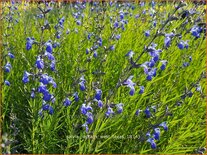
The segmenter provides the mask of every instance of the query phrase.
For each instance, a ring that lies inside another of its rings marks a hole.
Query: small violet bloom
[[[147,107],[145,111],[144,111],[146,115],[147,118],[150,118],[151,114],[150,109]]]
[[[114,115],[114,112],[112,108],[110,107],[108,107],[106,114],[105,112],[106,117],[110,117],[113,113]]]
[[[148,37],[150,36],[150,31],[148,30],[146,31],[145,32],[145,36]]]
[[[71,105],[71,102],[69,98],[66,98],[63,103],[63,105],[67,107]]]
[[[75,101],[78,102],[79,101],[79,97],[77,92],[76,91],[73,95]]]
[[[131,49],[125,56],[129,57],[130,60],[133,56],[134,54],[134,53]]]
[[[189,41],[185,41],[181,40],[178,44],[179,45],[177,45],[180,50],[181,48],[181,50],[185,48],[188,49],[188,45],[189,47],[188,42]]]
[[[43,69],[44,67],[44,63],[43,59],[39,58],[41,57],[39,55],[36,61],[35,66],[39,69]]]
[[[92,124],[94,120],[93,118],[93,114],[91,112],[87,112],[86,114],[87,118],[87,122],[86,120],[87,124]]]
[[[120,103],[116,105],[117,111],[118,113],[122,113],[123,111],[123,105],[124,104]]]
[[[10,82],[7,80],[5,80],[4,83],[5,85],[10,86]]]
[[[159,128],[155,128],[154,130],[154,134],[153,135],[155,140],[159,140],[160,138],[160,129]]]
[[[102,90],[100,89],[96,89],[95,99],[97,100],[101,100],[102,92]]]
[[[167,123],[166,122],[162,122],[159,126],[163,127],[163,128],[166,132],[168,130]]]
[[[139,94],[143,94],[144,92],[144,88],[145,90],[144,86],[140,86],[140,89]]]
[[[28,73],[30,72],[25,71],[22,79],[23,83],[25,84],[29,82],[29,76],[33,74]]]
[[[167,60],[162,60],[160,61],[162,64],[160,68],[161,70],[165,70],[167,64]]]
[[[133,96],[135,92],[135,87],[134,89],[135,84],[136,83],[132,82],[131,78],[132,80],[133,76],[130,76],[123,84],[130,88],[130,91],[129,93],[132,97]]]
[[[151,148],[154,149],[156,149],[156,144],[154,138],[150,138],[146,141],[149,142],[151,144]]]

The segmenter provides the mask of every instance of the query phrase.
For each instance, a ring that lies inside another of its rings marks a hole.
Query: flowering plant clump
[[[12,0],[11,2],[3,2],[0,20],[2,24],[2,63],[1,67],[2,79],[2,140],[1,144],[3,153],[7,154],[11,153],[70,154],[101,154],[114,153],[122,154],[135,153],[139,154],[168,153],[174,154],[179,153],[205,154],[205,109],[206,55],[205,51],[206,47],[205,1],[196,2],[184,1],[167,2],[145,1],[91,1],[48,1],[44,0],[37,2],[31,0],[23,1]]]

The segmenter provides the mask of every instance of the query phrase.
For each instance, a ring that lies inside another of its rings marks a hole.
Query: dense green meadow
[[[16,1],[11,3],[2,2],[2,10],[1,21],[3,25],[2,66],[2,100],[1,117],[2,139],[1,145],[3,153],[34,153],[43,154],[47,153],[66,154],[99,153],[140,154],[164,154],[205,153],[206,139],[206,26],[206,4],[198,3],[174,1],[158,2],[151,1],[145,2],[83,2],[63,3],[49,2],[33,3]]]

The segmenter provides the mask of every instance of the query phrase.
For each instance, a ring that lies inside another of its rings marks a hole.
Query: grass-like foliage
[[[2,153],[64,153],[68,154],[95,153],[116,153],[125,154],[132,153],[147,154],[156,153],[160,154],[165,153],[171,154],[186,153],[204,153],[206,140],[206,121],[205,89],[206,75],[205,69],[206,55],[206,27],[205,6],[202,2],[198,3],[177,1],[163,2],[82,2],[63,3],[51,2],[32,3],[26,2],[13,2],[3,2],[1,21],[3,27],[2,42],[3,73],[2,90]]]

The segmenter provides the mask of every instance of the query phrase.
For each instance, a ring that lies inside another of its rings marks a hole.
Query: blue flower
[[[63,25],[64,21],[65,21],[65,17],[63,17],[59,20],[59,24],[62,25]]]
[[[164,60],[160,61],[162,64],[160,68],[161,70],[165,70],[167,62],[167,60]]]
[[[188,42],[189,41],[185,41],[181,40],[178,44],[178,48],[182,50],[183,49],[185,48],[188,49],[188,45],[189,47]]]
[[[15,58],[13,54],[10,52],[9,51],[8,56],[13,59],[14,58]]]
[[[82,114],[86,115],[87,111],[87,109],[86,104],[82,104],[81,108],[80,109]]]
[[[42,106],[42,110],[46,111],[49,110],[50,105],[48,104],[43,104]]]
[[[31,92],[31,93],[30,97],[33,98],[35,98],[35,93],[33,89]]]
[[[59,39],[60,39],[61,35],[60,33],[57,33],[56,38]]]
[[[115,45],[112,45],[108,48],[112,51],[116,50],[115,49]]]
[[[124,18],[124,13],[122,11],[120,14],[120,19],[123,20]]]
[[[59,47],[60,45],[61,44],[57,42],[56,44],[56,41],[53,45],[53,48]]]
[[[134,95],[135,91],[135,90],[134,86],[131,86],[130,89],[129,93],[132,97]]]
[[[151,117],[151,113],[149,108],[147,107],[145,111],[144,111],[146,115],[147,118]]]
[[[5,72],[8,72],[6,73],[10,72],[11,68],[11,65],[8,61],[7,63],[4,67]]]
[[[43,69],[44,67],[44,63],[43,59],[39,58],[41,57],[39,55],[38,57],[35,64],[38,69]]]
[[[142,64],[141,67],[143,67],[144,71],[144,72],[147,76],[149,72],[149,70],[148,66],[147,68],[148,62],[146,62]]]
[[[148,37],[150,36],[150,31],[148,30],[145,31],[145,36]]]
[[[86,122],[88,123],[86,124],[92,124],[94,120],[93,117],[92,113],[91,112],[87,112],[86,114],[87,118]]]
[[[156,75],[157,68],[152,68],[151,70],[147,72],[147,77],[145,78],[149,81],[151,81],[153,76],[154,78]]]
[[[32,43],[29,41],[27,41],[26,44],[26,50],[30,50],[32,47]]]
[[[48,42],[44,45],[46,46],[46,51],[51,54],[52,54],[53,50],[53,46],[52,45],[50,42]]]
[[[28,73],[30,72],[25,71],[22,79],[23,83],[25,84],[29,82],[29,76],[33,74]]]
[[[116,29],[119,25],[120,24],[116,21],[114,24],[114,26]]]
[[[78,102],[79,101],[79,97],[77,92],[76,91],[73,95],[75,101]]]
[[[139,94],[143,94],[144,92],[144,88],[145,90],[144,86],[140,86],[140,89]]]
[[[159,140],[160,138],[160,129],[159,128],[155,128],[154,130],[154,134],[153,135],[155,140]]]
[[[80,89],[81,91],[85,91],[86,87],[85,88],[85,83],[86,82],[82,81],[80,83],[79,81]]]
[[[156,27],[157,23],[156,21],[153,21],[153,26]]]
[[[114,115],[114,112],[112,108],[110,107],[108,107],[106,114],[105,112],[106,117],[110,117],[113,113]]]
[[[118,40],[121,38],[121,35],[119,34],[114,37]]]
[[[125,56],[129,57],[131,59],[133,57],[134,53],[131,49]]]
[[[90,51],[87,47],[86,52],[86,54],[89,54],[89,50]]]
[[[49,106],[49,113],[50,115],[54,114],[54,110],[52,106]]]
[[[150,75],[149,75],[145,78],[149,81],[153,80],[152,79],[152,76]]]
[[[81,25],[81,21],[79,20],[77,20],[76,23],[77,25]]]
[[[64,107],[65,105],[66,107],[71,105],[71,100],[70,102],[69,98],[66,98],[63,103]]]
[[[189,63],[188,62],[184,62],[183,65],[183,67],[188,67],[189,65]]]
[[[103,44],[102,38],[99,38],[98,42],[99,46],[102,46],[102,42]]]
[[[42,74],[40,79],[40,83],[41,82],[45,85],[49,84],[49,82],[53,80],[52,77],[51,77],[46,74]]]
[[[202,28],[198,26],[193,26],[191,30],[191,34],[195,37],[199,38],[200,36],[200,34],[202,30]]]
[[[154,149],[156,149],[156,144],[154,140],[154,138],[150,138],[146,141],[149,142],[151,144],[151,148]]]
[[[165,47],[169,47],[171,42],[171,38],[170,37],[166,37],[164,41],[164,43]]]
[[[138,116],[139,116],[139,115],[142,110],[138,109],[137,111],[136,109],[135,115]]]
[[[50,69],[53,71],[55,71],[55,61],[52,61],[50,65]]]
[[[95,59],[98,55],[97,51],[96,52],[95,50],[93,55]]]
[[[154,59],[151,59],[149,63],[148,62],[148,66],[151,68],[154,67],[155,63]]]
[[[38,88],[38,92],[43,94],[47,92],[48,92],[46,85],[45,85],[42,83],[40,83],[40,86]]]
[[[98,100],[98,107],[102,108],[103,106],[103,102],[100,100]]]
[[[94,98],[98,100],[101,100],[102,92],[102,90],[100,89],[96,89],[96,93]]]
[[[4,83],[5,85],[10,86],[10,82],[7,80],[5,80]]]
[[[33,41],[34,43],[34,38],[32,38],[28,37],[27,39],[26,46],[26,50],[30,50],[32,47]]]
[[[91,106],[90,107],[90,103],[86,106],[85,102],[84,105],[83,103],[80,109],[82,114],[86,115],[89,110],[92,111],[93,110]]]
[[[152,136],[151,135],[150,132],[147,132],[146,135],[148,137]]]
[[[119,114],[123,112],[123,105],[124,104],[120,103],[116,105],[117,111]]]
[[[89,39],[90,41],[92,34],[88,34],[87,37],[88,41]]]
[[[156,77],[154,76],[156,76],[157,68],[152,68],[150,72],[151,72],[152,76]]]
[[[166,132],[168,130],[167,123],[166,122],[162,122],[159,126],[163,127]]]
[[[43,95],[43,100],[46,101],[50,101],[52,97],[52,96],[47,90]]]
[[[132,96],[133,96],[135,92],[135,87],[134,89],[135,84],[136,83],[132,82],[131,78],[132,80],[133,76],[130,76],[126,81],[125,80],[123,84],[130,88],[130,90],[129,94]]]

